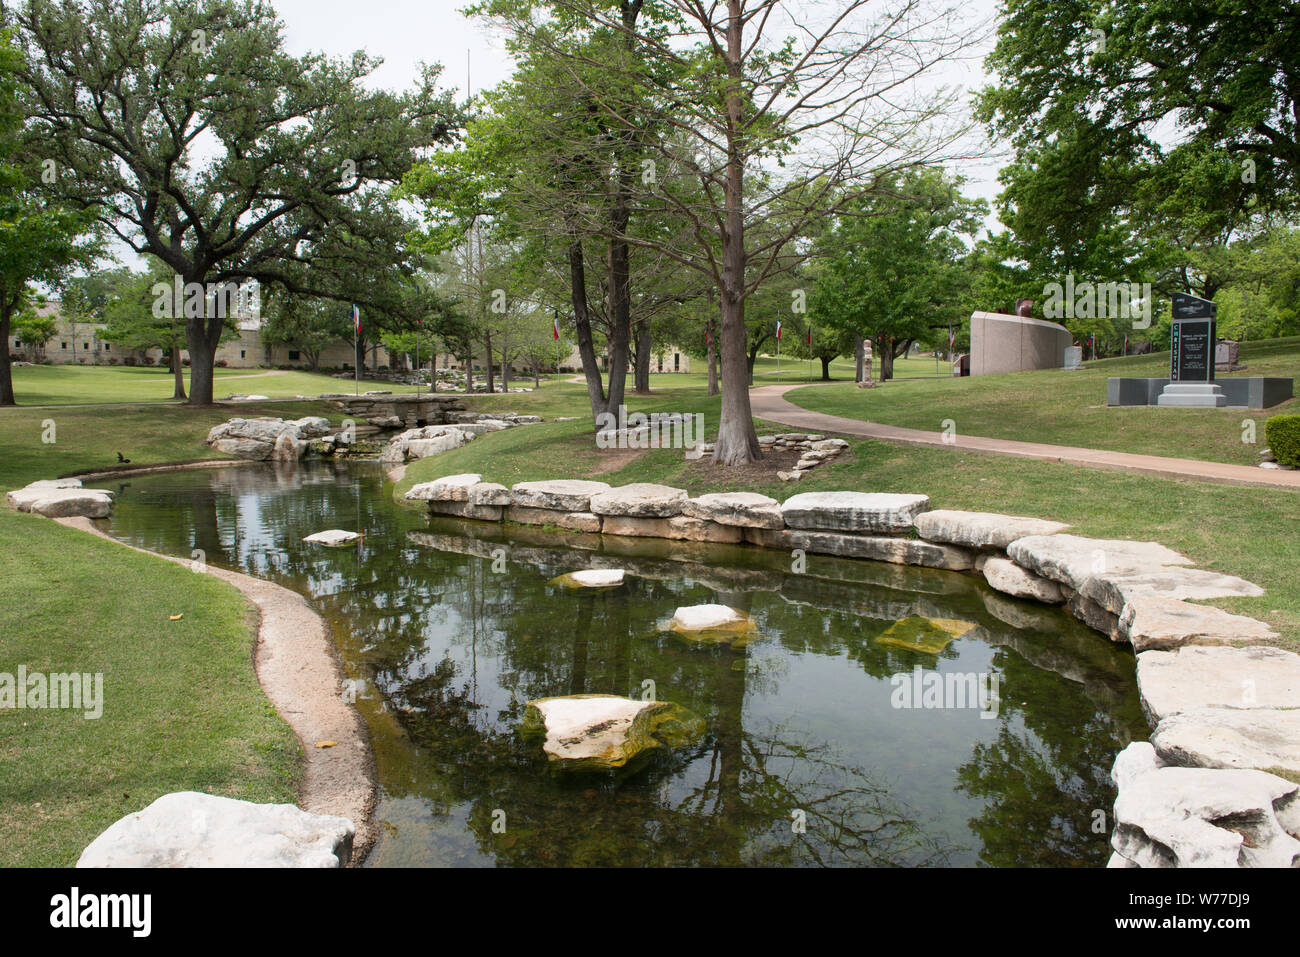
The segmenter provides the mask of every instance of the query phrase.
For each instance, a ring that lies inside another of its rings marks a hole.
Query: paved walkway
[[[1034,459],[1088,467],[1135,472],[1171,478],[1300,490],[1300,471],[1268,470],[1255,467],[1194,460],[960,435],[945,437],[943,433],[897,427],[809,411],[794,405],[784,398],[783,394],[804,384],[761,386],[749,392],[754,417],[809,431],[834,433],[906,444]]]

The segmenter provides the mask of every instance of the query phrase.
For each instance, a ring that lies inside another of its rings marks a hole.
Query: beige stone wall
[[[971,318],[970,372],[972,376],[1039,369],[1060,368],[1064,366],[1064,350],[1073,343],[1073,336],[1064,326],[1044,320],[997,313],[975,312]]]

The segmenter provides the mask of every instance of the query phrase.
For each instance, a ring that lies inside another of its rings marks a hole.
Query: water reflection
[[[309,596],[333,627],[349,676],[359,680],[382,787],[381,837],[369,865],[1071,865],[1104,863],[1107,835],[1091,833],[1092,811],[1114,802],[1107,771],[1116,751],[1146,731],[1136,699],[1131,658],[1059,612],[1003,598],[968,576],[810,556],[805,574],[791,574],[787,555],[729,546],[618,539],[423,517],[396,507],[374,466],[348,463],[283,469],[254,467],[140,477],[122,485],[110,531],[135,544],[178,555],[201,549],[207,561],[283,582]],[[538,747],[522,742],[515,731],[528,699],[562,694],[611,693],[640,697],[649,690],[706,718],[708,733],[695,747],[659,751],[635,772],[596,778],[553,775]],[[1004,690],[996,720],[972,710],[902,710],[891,707],[891,677],[917,667],[944,673],[996,672]],[[753,616],[762,637],[742,650],[694,647],[655,626],[681,604],[729,603]],[[975,626],[936,656],[875,641],[897,621],[911,616],[960,620]],[[556,575],[586,567],[625,567],[625,585],[594,593],[548,585]],[[357,549],[321,549],[299,540],[326,527],[366,531]]]

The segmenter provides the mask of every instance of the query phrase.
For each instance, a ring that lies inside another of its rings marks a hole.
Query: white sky
[[[412,88],[421,62],[442,64],[441,86],[457,90],[457,99],[462,99],[467,86],[467,70],[475,93],[509,78],[513,70],[502,41],[480,22],[468,19],[457,11],[467,0],[271,0],[285,26],[286,46],[296,56],[311,51],[342,57],[360,48],[385,61],[368,79],[368,86],[399,90]],[[975,90],[985,82],[981,62],[990,45],[986,42],[964,61],[947,63],[936,75],[935,83]],[[995,175],[1005,160],[990,155],[979,162],[967,162],[956,170],[969,179],[964,192],[991,200],[999,190]],[[959,0],[960,13],[972,24],[993,23],[999,0]],[[135,268],[142,267],[123,246],[123,258]],[[805,0],[818,6],[833,4],[835,0]]]

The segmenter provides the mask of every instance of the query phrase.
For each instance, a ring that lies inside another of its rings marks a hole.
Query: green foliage
[[[1278,463],[1300,468],[1300,414],[1285,414],[1271,417],[1265,422],[1265,435],[1268,447]]]

